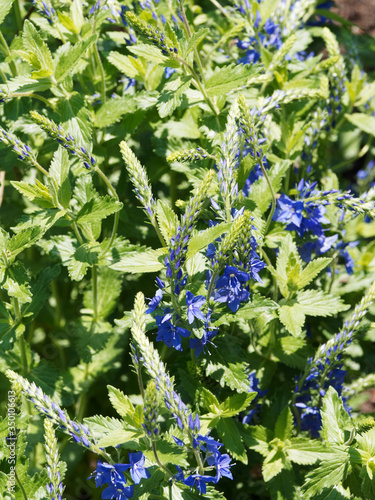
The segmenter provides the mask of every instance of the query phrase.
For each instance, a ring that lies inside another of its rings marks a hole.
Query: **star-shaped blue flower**
[[[205,317],[201,309],[206,302],[206,298],[202,295],[194,296],[190,291],[186,291],[186,295],[187,315],[189,324],[193,323],[195,317],[205,322]]]

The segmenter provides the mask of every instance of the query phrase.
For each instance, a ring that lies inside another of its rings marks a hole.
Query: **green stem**
[[[49,173],[35,160],[32,160],[32,165],[36,168],[42,173],[46,176],[49,177]]]
[[[0,43],[2,44],[4,51],[4,52],[9,58],[11,55],[11,53],[8,45],[1,31],[0,32]],[[11,71],[13,77],[17,76],[17,69],[15,64],[13,60],[12,59],[9,63],[9,67]]]
[[[97,266],[93,264],[92,271],[92,288],[93,308],[93,318],[95,322],[97,321],[98,317],[98,279]]]
[[[278,299],[278,286],[276,277],[272,274],[272,275],[274,286],[274,287],[273,299],[276,303]],[[261,248],[261,252],[264,259],[269,267],[273,267],[271,262],[267,254],[263,248]]]
[[[15,476],[18,484],[25,500],[28,500],[28,498],[25,490],[20,480],[16,471],[15,469]]]
[[[216,6],[225,17],[230,21],[232,20],[225,10],[219,3],[217,0],[210,0],[212,4]]]
[[[19,338],[19,343],[21,358],[22,369],[24,373],[24,374],[28,373],[28,363],[26,349],[26,345],[23,333]],[[13,302],[15,315],[17,324],[21,324],[22,319],[20,306],[19,301],[16,297],[13,297]]]
[[[72,226],[75,234],[80,244],[82,245],[84,242],[79,232],[78,226],[77,225],[75,221],[72,221]]]
[[[154,441],[152,441],[152,448],[155,459],[158,465],[169,477],[170,478],[171,478],[175,475],[163,464],[162,464],[158,456],[157,449],[156,451],[156,446]]]
[[[187,19],[183,3],[183,0],[179,1],[181,13],[182,16],[186,32],[189,39],[192,37],[192,34],[190,26]],[[194,51],[195,56],[198,64],[200,73],[202,78],[202,81],[205,82],[205,79],[203,67],[197,48],[195,48]]]
[[[206,301],[208,305],[211,295],[215,280],[215,279],[217,275],[217,271],[216,271],[214,272],[213,272],[210,283],[208,289],[207,296],[207,300]]]
[[[269,177],[267,171],[264,166],[262,158],[260,158],[259,161],[260,166],[267,183],[271,193],[272,201],[271,209],[268,217],[264,233],[264,235],[266,235],[270,225],[276,206],[276,197]]]
[[[21,31],[23,26],[22,18],[20,10],[19,1],[20,0],[15,0],[13,4],[13,10],[15,17],[17,28],[18,31]]]
[[[10,94],[10,97],[27,97],[34,98],[42,102],[53,109],[54,110],[56,109],[54,105],[52,104],[51,103],[49,99],[45,98],[44,97],[37,94],[31,93],[18,93],[17,92]]]
[[[106,91],[105,74],[103,66],[98,49],[97,44],[96,42],[94,45],[94,55],[97,65],[98,65],[101,77],[101,91],[102,103],[104,104],[106,101]]]
[[[116,201],[120,201],[118,195],[116,191],[107,177],[104,173],[99,167],[95,167],[95,170],[104,182],[106,185],[108,189],[112,194]],[[106,253],[111,248],[116,237],[119,221],[119,211],[115,213],[113,227],[109,242],[105,251]]]

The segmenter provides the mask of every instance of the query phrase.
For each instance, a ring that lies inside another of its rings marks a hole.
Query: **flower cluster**
[[[51,26],[57,18],[56,12],[52,6],[51,2],[47,0],[46,1],[40,0],[32,0],[33,5],[37,8],[38,12],[46,18]]]
[[[102,491],[102,499],[109,499],[124,500],[133,496],[134,492],[134,485],[127,486],[127,481],[123,473],[124,472],[130,469],[130,475],[135,485],[139,484],[143,478],[149,478],[151,473],[144,467],[145,459],[144,455],[140,452],[129,453],[129,458],[130,464],[114,464],[104,463],[99,459],[93,475],[87,479],[95,478],[96,487],[101,487],[107,484],[109,485]]]
[[[7,370],[6,375],[13,383],[15,382],[21,385],[23,393],[25,393],[26,397],[31,401],[39,412],[46,415],[52,422],[58,425],[60,429],[71,436],[75,442],[87,448],[100,453],[99,449],[95,443],[90,430],[86,425],[71,420],[65,410],[62,409],[47,396],[43,392],[40,388],[36,386],[34,382],[31,383],[12,370]]]
[[[152,439],[156,439],[160,433],[160,427],[157,422],[158,412],[158,402],[156,385],[154,381],[150,381],[147,386],[145,391],[144,402],[144,421],[142,425],[148,437]]]
[[[167,161],[170,162],[178,161],[180,162],[187,161],[202,160],[208,158],[214,159],[215,157],[209,154],[207,151],[200,147],[196,147],[198,148],[179,151],[174,152],[167,157]]]
[[[226,454],[222,455],[217,449],[223,445],[216,441],[208,434],[204,436],[199,434],[200,426],[200,420],[198,414],[194,416],[174,389],[174,383],[167,373],[164,365],[160,359],[159,355],[145,335],[145,307],[143,294],[139,293],[136,297],[133,312],[133,318],[132,335],[141,354],[142,362],[151,377],[155,381],[157,389],[164,398],[165,405],[175,419],[178,428],[182,434],[182,439],[174,437],[175,442],[180,446],[193,449],[194,455],[199,454],[198,469],[192,474],[186,475],[178,466],[178,473],[175,477],[176,481],[181,481],[186,485],[197,488],[200,493],[206,493],[206,484],[211,482],[216,484],[223,476],[232,478],[230,470],[230,457]],[[206,466],[210,469],[216,467],[216,476],[210,476],[205,473]],[[202,461],[201,452],[206,454]]]
[[[120,149],[132,182],[134,186],[136,195],[138,199],[142,204],[147,214],[153,222],[155,219],[154,206],[155,202],[153,196],[151,188],[145,168],[140,163],[125,141],[120,142]]]
[[[374,300],[375,300],[375,283],[370,288],[368,292],[356,306],[353,313],[348,320],[346,320],[341,331],[326,343],[320,346],[314,358],[310,358],[304,374],[296,379],[295,396],[295,404],[300,416],[300,424],[302,430],[309,430],[314,437],[317,437],[321,426],[320,405],[320,401],[327,391],[328,387],[333,386],[340,396],[342,395],[344,386],[344,380],[346,373],[342,368],[342,356],[344,351],[352,342],[361,320]],[[346,397],[343,395],[343,402],[346,403]],[[347,405],[345,410],[350,411]]]
[[[54,139],[71,153],[71,154],[76,155],[83,161],[85,168],[89,170],[96,166],[96,161],[84,147],[77,145],[75,138],[71,134],[67,134],[61,126],[56,124],[51,120],[35,111],[30,111],[30,114],[33,119],[48,135]]]
[[[174,44],[164,33],[143,21],[142,19],[137,16],[132,12],[128,11],[125,15],[126,19],[134,29],[138,33],[145,37],[161,49],[164,54],[175,57],[179,55],[180,51]]]
[[[50,500],[62,500],[62,496],[64,489],[61,479],[59,457],[57,442],[53,428],[53,425],[50,420],[44,419],[45,439],[45,448],[47,463],[47,471],[50,482],[46,487]]]
[[[33,152],[29,146],[20,140],[13,134],[7,131],[0,127],[0,141],[7,145],[11,146],[14,152],[18,157],[22,161],[24,161],[32,166],[36,166],[37,162]]]

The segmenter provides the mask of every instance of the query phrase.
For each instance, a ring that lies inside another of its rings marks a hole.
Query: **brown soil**
[[[331,9],[342,17],[356,24],[358,26],[353,27],[353,32],[358,33],[365,32],[374,36],[375,36],[375,0],[335,0],[336,8]]]

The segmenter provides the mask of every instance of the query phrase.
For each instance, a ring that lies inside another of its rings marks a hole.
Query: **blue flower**
[[[124,475],[120,473],[128,469],[128,466],[123,464],[117,464],[111,465],[107,463],[104,463],[99,459],[97,463],[97,468],[93,475],[88,478],[96,477],[95,478],[96,487],[100,487],[109,482],[116,484],[121,483],[126,484],[126,480]]]
[[[138,452],[134,453],[129,453],[130,469],[130,473],[133,480],[135,484],[139,484],[142,478],[149,478],[150,474],[148,470],[144,467],[145,457],[142,452]]]
[[[230,463],[232,458],[227,454],[221,455],[221,452],[215,452],[214,456],[209,457],[207,461],[209,465],[215,465],[217,471],[214,483],[217,483],[221,477],[226,477],[233,480],[233,477],[230,468],[233,464]]]
[[[155,317],[157,324],[159,328],[156,340],[158,341],[162,341],[169,347],[173,347],[174,349],[182,351],[181,336],[186,337],[190,337],[190,331],[183,328],[174,326],[171,321],[172,317],[171,313],[167,312],[164,316],[157,316]]]
[[[214,301],[221,303],[227,302],[232,312],[237,312],[241,302],[249,300],[250,292],[241,286],[242,284],[247,282],[250,278],[249,274],[234,267],[227,265],[223,275],[218,279],[215,286],[216,290],[214,297]]]
[[[206,302],[206,298],[201,295],[195,297],[190,291],[186,291],[187,316],[189,324],[193,323],[195,317],[205,322],[205,317],[201,309]]]
[[[125,486],[125,484],[118,483],[112,484],[105,489],[102,493],[102,500],[108,500],[112,499],[117,500],[125,500],[132,497],[134,493],[134,486]]]
[[[322,204],[318,205],[308,201],[308,197],[315,193],[314,189],[317,182],[310,184],[302,179],[297,188],[300,194],[301,200],[293,200],[283,193],[278,200],[277,207],[273,216],[273,220],[287,224],[286,230],[290,231],[295,230],[301,238],[306,232],[310,232],[318,236],[325,234],[321,225],[330,223],[324,216],[326,209]]]
[[[163,291],[160,289],[158,289],[155,294],[155,295],[150,301],[148,305],[148,309],[146,311],[147,314],[154,312],[159,306],[160,303],[163,297]]]
[[[184,484],[191,487],[192,488],[195,486],[198,490],[200,494],[206,494],[206,484],[211,482],[215,482],[215,478],[211,476],[202,475],[198,474],[194,474],[189,476],[185,479],[183,481]]]

